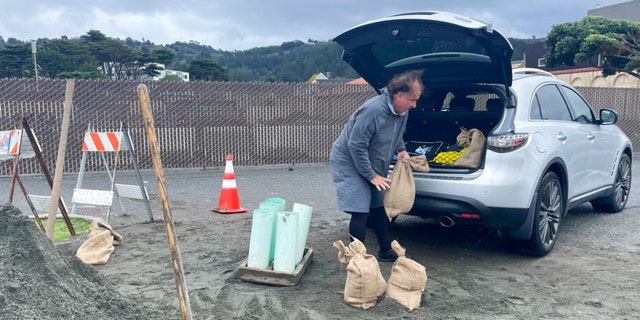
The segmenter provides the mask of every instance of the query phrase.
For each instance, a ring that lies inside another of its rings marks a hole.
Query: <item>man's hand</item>
[[[410,158],[411,157],[407,151],[405,150],[406,151],[402,151],[397,154],[396,157],[398,161],[407,162]]]
[[[383,177],[379,175],[378,175],[370,182],[376,187],[378,191],[386,190],[390,188],[391,179]]]

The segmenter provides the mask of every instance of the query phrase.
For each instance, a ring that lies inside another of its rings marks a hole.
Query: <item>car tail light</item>
[[[496,152],[503,153],[512,151],[516,150],[525,145],[528,139],[528,134],[524,133],[514,134],[505,134],[497,136],[489,136],[487,139],[487,145],[488,149]]]

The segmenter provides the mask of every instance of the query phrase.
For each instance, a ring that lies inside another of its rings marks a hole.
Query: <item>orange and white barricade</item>
[[[77,183],[73,193],[72,204],[72,213],[75,213],[76,204],[81,204],[107,207],[107,223],[110,217],[112,202],[114,197],[118,199],[121,209],[125,210],[121,198],[130,198],[143,200],[150,220],[153,221],[153,216],[149,203],[148,194],[141,177],[138,167],[131,139],[125,126],[123,124],[119,132],[93,132],[90,127],[85,134],[82,147],[83,154]],[[83,189],[82,185],[87,158],[89,153],[99,153],[110,180],[110,190],[105,190]],[[120,150],[129,152],[134,165],[138,181],[138,185],[129,185],[116,183],[116,177],[119,155]],[[115,164],[112,173],[104,154],[106,152],[115,152]]]
[[[21,138],[23,130],[10,130],[6,131],[0,131],[0,160],[9,160],[14,158],[14,156],[18,155],[20,151]]]

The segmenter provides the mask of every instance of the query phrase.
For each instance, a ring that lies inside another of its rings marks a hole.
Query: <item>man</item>
[[[333,144],[330,156],[330,164],[332,175],[337,191],[337,198],[339,209],[351,215],[349,229],[350,235],[364,243],[366,232],[367,220],[369,220],[378,240],[379,250],[377,257],[379,261],[395,261],[397,256],[390,246],[391,241],[388,229],[389,223],[383,204],[384,191],[389,189],[391,180],[387,178],[389,165],[395,153],[398,161],[408,161],[410,156],[405,149],[402,137],[406,127],[409,109],[415,108],[423,89],[421,78],[423,70],[412,70],[394,75],[380,95],[368,100],[353,113],[345,125],[340,135]]]

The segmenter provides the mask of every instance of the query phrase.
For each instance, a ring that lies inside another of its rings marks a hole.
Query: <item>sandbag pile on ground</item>
[[[347,264],[347,277],[345,282],[344,299],[349,305],[366,310],[376,305],[380,297],[386,292],[386,296],[397,301],[411,311],[419,308],[427,280],[426,268],[416,261],[406,257],[406,250],[394,239],[390,245],[398,256],[392,268],[388,283],[383,278],[377,259],[372,255],[367,253],[364,244],[355,238],[348,247],[340,240],[334,242],[333,246],[338,249],[338,260],[343,264]]]

